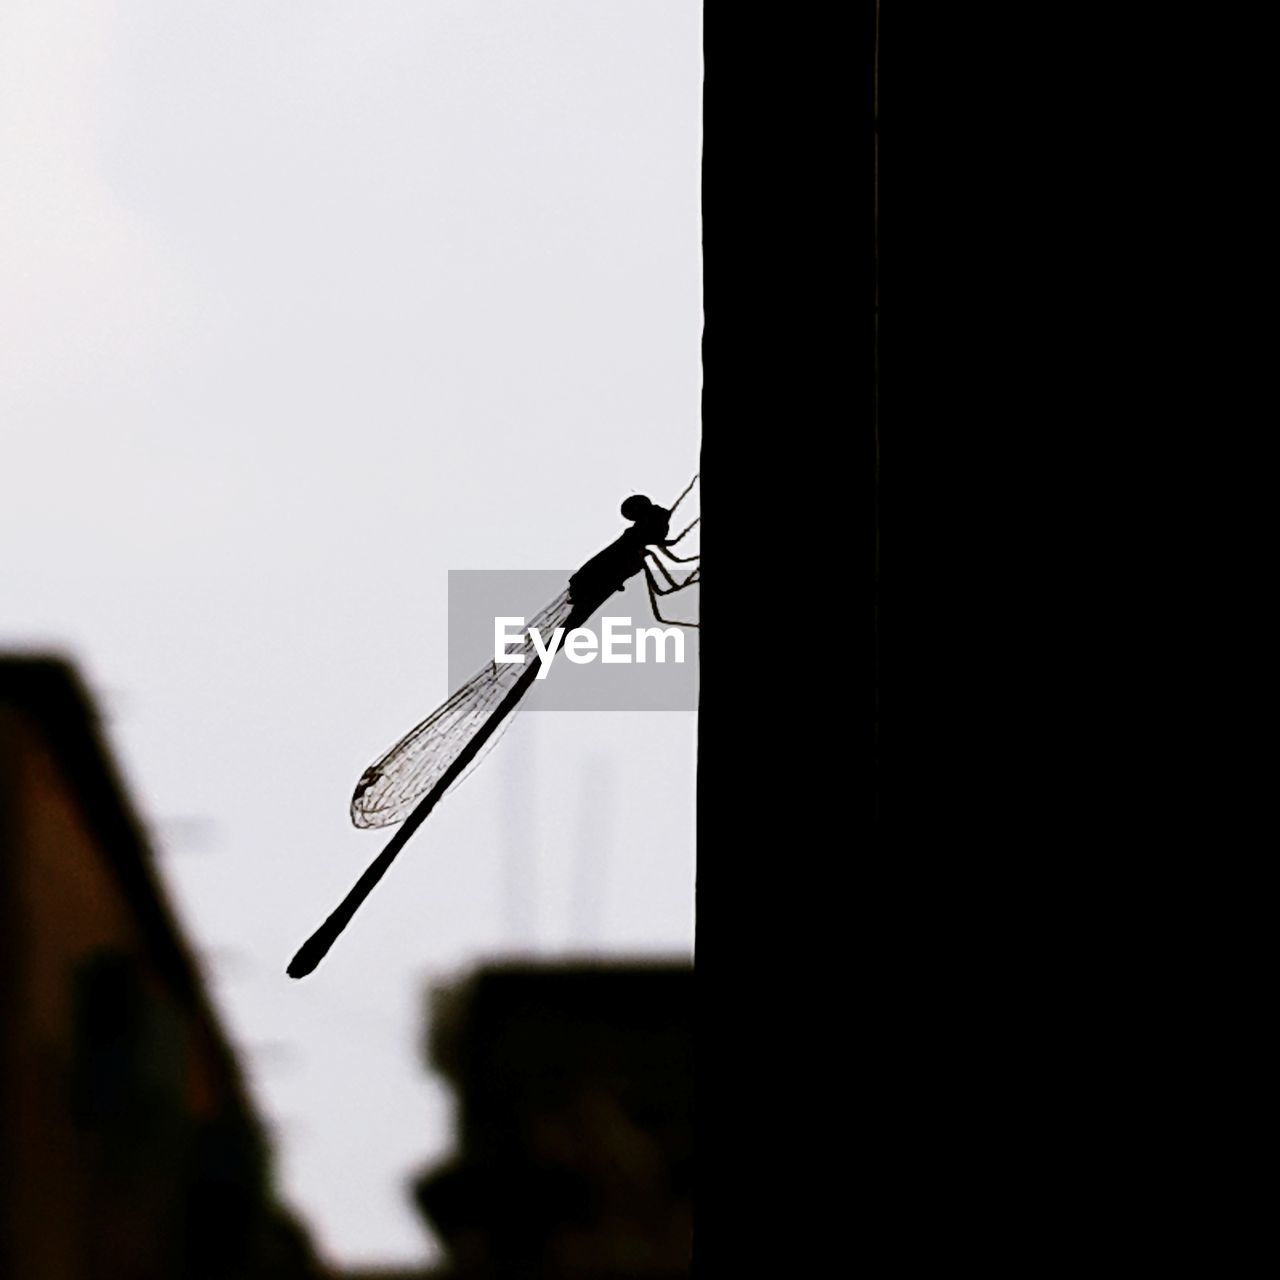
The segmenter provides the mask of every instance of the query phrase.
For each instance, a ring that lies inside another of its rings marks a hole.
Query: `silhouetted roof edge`
[[[144,829],[134,810],[101,730],[95,705],[72,661],[62,657],[43,654],[27,656],[0,655],[0,702],[19,709],[41,728],[61,769],[126,898],[164,976],[203,1029],[227,1079],[234,1101],[267,1151],[262,1122],[253,1106],[236,1056],[212,1004],[153,865],[153,854]]]

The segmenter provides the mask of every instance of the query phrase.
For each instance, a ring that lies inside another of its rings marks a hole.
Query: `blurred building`
[[[457,1097],[459,1150],[451,1162],[424,1175],[415,1187],[419,1206],[450,1252],[453,1276],[564,1280],[667,1280],[688,1275],[692,1234],[693,972],[689,964],[532,964],[484,969],[458,986],[434,992],[427,1054],[453,1085]]]
[[[245,1091],[240,1072],[155,875],[146,837],[131,809],[99,733],[93,708],[72,668],[57,660],[0,658],[0,1276],[39,1280],[290,1280],[319,1274],[305,1235],[272,1198],[266,1140]]]

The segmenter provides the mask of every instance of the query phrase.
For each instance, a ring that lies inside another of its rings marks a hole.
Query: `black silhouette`
[[[669,509],[661,507],[638,494],[624,500],[620,513],[633,524],[615,541],[591,558],[570,579],[568,589],[530,621],[522,648],[524,663],[499,666],[493,661],[365,771],[357,785],[351,804],[352,823],[360,827],[380,827],[403,820],[403,825],[330,916],[299,949],[287,967],[288,976],[300,979],[313,971],[403,847],[448,789],[459,780],[528,690],[542,664],[528,634],[563,626],[566,633],[585,624],[613,593],[624,590],[627,580],[644,573],[655,618],[673,625],[697,626],[662,617],[657,600],[699,580],[700,565],[678,582],[658,557],[679,564],[691,563],[699,557],[681,557],[670,552],[700,520],[696,519],[672,539],[669,535],[671,516],[697,480],[696,474]],[[659,584],[649,563],[651,558],[667,584]]]
[[[456,1149],[446,1161],[425,1171],[414,1182],[415,1202],[451,1254],[448,1274],[461,1280],[511,1276],[541,1280],[672,1280],[689,1275],[693,1209],[694,971],[688,961],[640,961],[503,963],[484,967],[460,982],[433,989],[427,1044],[430,1065],[447,1077],[456,1102]]]

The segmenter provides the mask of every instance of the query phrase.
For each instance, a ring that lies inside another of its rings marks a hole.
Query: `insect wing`
[[[566,590],[528,622],[522,642],[508,652],[524,655],[525,663],[488,663],[425,720],[420,723],[365,770],[356,787],[350,808],[352,823],[359,828],[383,827],[402,821],[446,771],[527,669],[527,663],[536,653],[529,631],[536,627],[545,644],[549,642],[551,632],[565,623],[573,609],[569,594]]]

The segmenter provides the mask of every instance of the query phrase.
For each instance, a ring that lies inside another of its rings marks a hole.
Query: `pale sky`
[[[446,696],[447,571],[575,566],[622,531],[618,505],[631,491],[669,502],[697,468],[701,374],[701,6],[684,0],[371,0],[319,3],[6,0],[0,29],[0,649],[55,647],[73,656],[107,716],[107,732],[141,815],[152,825],[162,874],[274,1135],[280,1186],[327,1258],[340,1263],[423,1263],[438,1252],[406,1197],[407,1179],[452,1151],[452,1097],[421,1063],[426,987],[500,954],[688,954],[693,943],[694,714],[545,712],[519,717],[480,769],[435,812],[315,975],[292,983],[283,966],[382,846],[387,834],[352,829],[346,806],[362,768]]]

